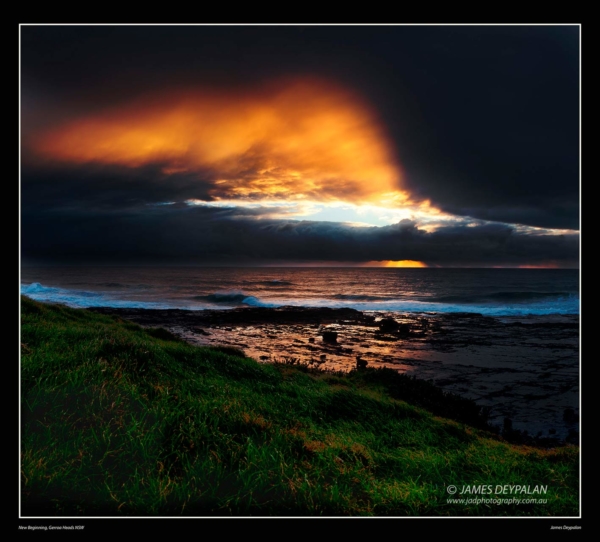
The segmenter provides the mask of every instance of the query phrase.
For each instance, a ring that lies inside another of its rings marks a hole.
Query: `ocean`
[[[216,268],[191,267],[22,267],[21,272],[21,293],[39,301],[62,303],[72,307],[148,308],[198,310],[243,307],[279,307],[284,306],[352,308],[363,311],[386,311],[414,313],[442,313],[471,312],[491,316],[578,315],[580,310],[579,271],[555,269],[469,269],[413,268]]]

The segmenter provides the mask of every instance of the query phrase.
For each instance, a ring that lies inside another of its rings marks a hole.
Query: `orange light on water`
[[[556,263],[554,262],[548,262],[550,263],[535,264],[531,264],[519,265],[518,268],[523,269],[557,269],[561,267]]]

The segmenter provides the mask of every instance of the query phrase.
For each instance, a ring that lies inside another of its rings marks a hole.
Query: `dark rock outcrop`
[[[396,320],[390,317],[382,319],[379,323],[379,327],[380,331],[387,333],[395,332],[399,329],[400,325]]]
[[[331,343],[336,343],[337,339],[338,333],[334,331],[322,331],[322,337],[324,342]]]

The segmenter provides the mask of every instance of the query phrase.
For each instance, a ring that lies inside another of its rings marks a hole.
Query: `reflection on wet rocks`
[[[502,429],[510,419],[510,431],[526,431],[533,436],[577,440],[579,412],[579,319],[577,315],[549,316],[490,317],[472,313],[425,314],[360,312],[352,309],[282,307],[277,309],[251,308],[211,311],[121,309],[94,309],[99,312],[112,313],[151,327],[161,326],[190,342],[199,345],[225,345],[240,348],[249,356],[261,362],[290,361],[332,371],[347,371],[369,367],[387,367],[432,381],[444,389],[474,400],[480,405],[490,408],[492,422]]]

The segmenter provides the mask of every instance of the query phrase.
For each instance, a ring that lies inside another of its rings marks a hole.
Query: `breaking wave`
[[[554,302],[563,300],[568,302],[569,300],[578,299],[578,295],[567,292],[527,292],[510,291],[506,292],[497,292],[479,295],[468,295],[442,296],[435,298],[435,301],[442,303],[520,303],[543,302]]]
[[[273,307],[278,305],[265,302],[254,296],[249,295],[239,290],[232,291],[217,292],[204,296],[194,296],[193,299],[197,301],[204,301],[213,304],[220,304],[232,306],[245,305],[259,307]]]
[[[336,300],[357,301],[362,301],[366,302],[373,301],[383,301],[390,299],[386,297],[366,295],[354,294],[336,294],[331,297]]]
[[[579,314],[579,296],[567,293],[501,292],[477,296],[446,296],[424,300],[406,297],[393,299],[375,295],[349,294],[334,294],[330,296],[296,297],[292,293],[278,296],[275,292],[260,297],[241,290],[232,290],[216,291],[208,294],[176,298],[165,297],[157,301],[131,298],[131,293],[126,297],[124,293],[75,290],[46,286],[36,282],[21,285],[21,293],[39,301],[61,303],[74,307],[107,307],[205,310],[206,309],[229,309],[237,307],[262,307],[271,308],[284,306],[309,307],[350,308],[363,311],[416,312],[440,313],[469,312],[492,316],[515,316],[560,314],[564,315]]]
[[[25,285],[21,284],[21,293],[37,301],[63,304],[75,308],[102,307],[127,308],[152,308],[157,309],[174,307],[162,303],[143,301],[125,300],[115,299],[101,292],[94,292],[82,290],[73,290],[55,287],[44,286],[37,282]]]

